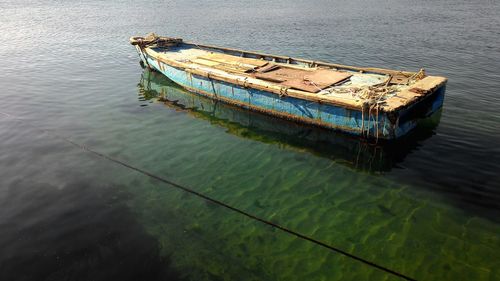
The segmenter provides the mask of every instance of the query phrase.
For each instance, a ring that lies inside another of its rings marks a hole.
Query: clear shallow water
[[[500,50],[499,5],[496,1],[437,1],[416,3],[409,1],[382,1],[378,3],[313,1],[295,2],[199,2],[165,3],[157,1],[108,3],[99,1],[54,3],[50,1],[9,1],[0,3],[2,30],[0,111],[21,117],[23,122],[0,115],[0,227],[0,276],[18,280],[340,280],[398,280],[391,276],[313,244],[268,227],[92,155],[31,126],[42,128],[187,186],[222,201],[421,280],[495,280],[500,278],[500,201],[499,168],[500,116],[497,112]],[[412,139],[391,147],[377,148],[346,136],[298,126],[210,102],[180,90],[163,78],[143,72],[133,49],[127,42],[129,36],[152,31],[207,43],[349,64],[414,69],[425,66],[428,72],[449,77],[444,108],[440,115],[423,123]],[[167,95],[167,104],[154,101],[156,95]]]

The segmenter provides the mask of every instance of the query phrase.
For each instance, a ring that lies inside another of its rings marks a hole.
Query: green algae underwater
[[[499,273],[493,271],[498,260],[497,248],[500,242],[496,234],[500,229],[499,225],[492,227],[487,220],[475,217],[465,219],[461,210],[441,203],[439,197],[413,190],[410,185],[397,184],[380,177],[396,161],[376,148],[364,153],[374,155],[357,158],[358,164],[342,157],[354,153],[361,146],[369,146],[365,142],[344,136],[332,140],[338,148],[343,142],[353,150],[347,153],[331,151],[328,158],[306,164],[310,170],[304,171],[304,166],[290,163],[307,161],[293,154],[316,153],[311,147],[332,135],[322,131],[310,133],[313,129],[277,120],[270,130],[268,118],[210,100],[185,91],[157,73],[145,70],[138,85],[139,101],[154,101],[156,107],[163,104],[166,109],[184,114],[219,127],[227,133],[229,138],[233,137],[250,139],[268,148],[260,154],[271,159],[275,153],[291,153],[290,158],[277,167],[261,160],[250,162],[253,157],[243,154],[239,158],[246,161],[230,161],[242,166],[232,168],[227,174],[209,170],[220,169],[219,159],[212,162],[194,161],[188,170],[218,175],[210,181],[195,173],[178,179],[197,191],[317,239],[335,245],[348,252],[363,257],[420,280],[439,279],[453,280],[464,279],[484,280]],[[175,260],[187,267],[180,271],[188,271],[194,260],[200,270],[194,279],[210,279],[215,275],[228,280],[399,280],[391,275],[273,228],[251,220],[214,204],[179,191],[169,190],[168,186],[148,187],[137,202],[145,205],[131,207],[140,211],[150,233],[161,241],[162,248],[176,256]],[[419,125],[420,134],[433,129],[439,120],[434,116]],[[257,182],[254,175],[248,172],[256,165],[262,174]],[[161,216],[176,217],[183,216],[178,223],[163,220]],[[311,173],[325,181],[312,184],[308,179]],[[353,178],[345,179],[353,169],[365,171]],[[375,156],[379,162],[390,162],[376,165],[368,165],[362,162],[373,162]],[[308,135],[296,133],[297,127],[310,131]],[[300,136],[301,141],[290,140],[290,135]],[[192,249],[192,253],[184,253],[183,249]],[[175,174],[184,174],[176,168]]]

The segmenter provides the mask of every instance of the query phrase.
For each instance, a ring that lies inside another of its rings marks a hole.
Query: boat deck
[[[380,69],[366,69],[351,67],[339,67],[333,64],[313,62],[303,60],[279,57],[255,53],[249,53],[254,57],[249,57],[248,52],[188,43],[166,48],[147,48],[146,51],[150,56],[174,66],[182,68],[191,73],[213,78],[239,85],[264,89],[279,95],[288,95],[307,100],[337,104],[359,109],[368,106],[376,106],[381,110],[388,112],[410,105],[420,99],[445,82],[446,78],[427,76],[422,72],[414,73]]]

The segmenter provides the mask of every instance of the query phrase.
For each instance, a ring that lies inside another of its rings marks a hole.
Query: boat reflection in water
[[[206,120],[212,124],[226,128],[228,133],[241,137],[249,139],[277,145],[289,149],[312,153],[318,156],[324,157],[358,170],[374,173],[387,172],[405,159],[406,155],[420,146],[421,142],[433,135],[441,116],[441,109],[429,118],[421,120],[415,130],[408,135],[395,141],[377,143],[343,133],[296,123],[243,109],[188,92],[158,73],[145,69],[138,84],[140,99],[157,100],[176,110],[182,110],[195,117]]]

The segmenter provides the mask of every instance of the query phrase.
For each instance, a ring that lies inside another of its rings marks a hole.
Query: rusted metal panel
[[[312,93],[316,93],[332,85],[345,80],[352,76],[351,73],[335,71],[323,69],[306,70],[284,67],[277,67],[272,70],[267,71],[263,73],[258,72],[253,74],[255,77],[269,81],[276,82],[288,87]]]
[[[309,92],[316,93],[330,86],[345,80],[352,76],[352,74],[345,72],[341,72],[323,69],[319,69],[312,72],[305,72],[304,76],[281,83],[282,85],[289,86],[296,89],[303,90]]]

